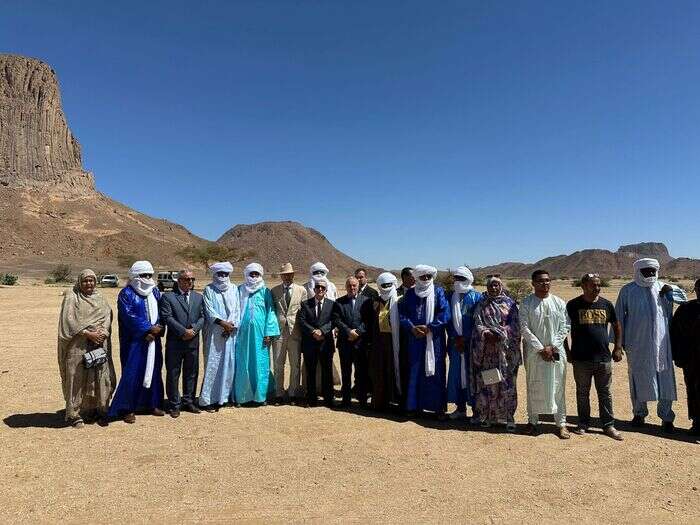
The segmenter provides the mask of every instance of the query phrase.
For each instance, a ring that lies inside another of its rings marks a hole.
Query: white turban
[[[376,281],[378,286],[378,290],[381,298],[386,302],[393,296],[397,296],[396,286],[398,281],[396,277],[393,273],[389,272],[383,272],[378,276]],[[382,288],[386,284],[392,284],[393,286],[389,288]]]
[[[264,269],[260,264],[256,263],[251,263],[245,267],[244,272],[244,287],[248,294],[251,294],[255,292],[265,285],[263,278],[264,273]],[[256,277],[252,277],[250,274],[254,272],[261,274]]]
[[[427,265],[417,265],[412,272],[416,280],[414,291],[418,297],[426,299],[425,316],[425,324],[429,326],[434,320],[435,303],[434,282],[434,278],[437,274],[437,268]],[[425,367],[425,374],[427,378],[435,375],[435,356],[433,336],[432,331],[426,338]],[[427,281],[423,281],[419,278],[425,275],[431,275],[431,279]]]
[[[150,262],[146,261],[136,261],[131,267],[129,271],[129,284],[137,293],[143,297],[149,296],[155,287],[155,283],[153,278],[142,278],[138,276],[141,274],[153,274],[154,270]]]
[[[325,287],[326,291],[328,290],[329,286],[329,282],[325,277],[315,276],[312,280],[311,282],[314,289],[316,285],[321,285]]]
[[[212,283],[215,288],[221,292],[227,291],[231,285],[230,276],[222,277],[215,275],[219,272],[225,272],[230,274],[233,270],[233,267],[230,262],[226,261],[221,262],[217,262],[211,265],[210,269],[212,273]]]
[[[643,258],[633,262],[633,268],[635,273],[634,278],[635,281],[639,286],[648,288],[654,286],[658,279],[658,271],[660,267],[658,260],[651,258]],[[653,268],[657,270],[657,275],[649,277],[645,277],[641,274],[641,270],[646,268]]]
[[[320,271],[324,271],[323,276],[325,277],[328,275],[329,271],[327,267],[321,262],[317,262],[313,264],[312,264],[309,271],[310,280],[314,280],[314,272]]]
[[[317,262],[310,266],[309,275],[309,280],[306,284],[309,296],[311,298],[314,294],[314,282],[319,276],[314,276],[313,273],[319,270],[323,272],[323,276],[326,280],[327,289],[326,294],[326,298],[333,300],[335,300],[337,296],[337,291],[336,287],[328,278],[329,269],[321,262]]]
[[[231,263],[227,261],[217,262],[210,266],[210,270],[214,275],[218,272],[223,272],[232,273],[233,267]]]
[[[466,278],[466,281],[454,281],[454,291],[458,293],[466,293],[471,290],[474,279],[472,272],[465,266],[460,266],[452,272],[453,276],[458,276]]]
[[[129,277],[133,279],[137,277],[141,274],[147,273],[154,274],[154,269],[149,261],[136,261],[131,267],[129,271]]]

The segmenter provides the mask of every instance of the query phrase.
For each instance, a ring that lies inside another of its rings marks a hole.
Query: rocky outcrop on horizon
[[[0,185],[7,187],[35,189],[66,192],[78,192],[82,190],[94,190],[94,181],[92,175],[83,169],[80,145],[69,129],[62,109],[59,85],[54,71],[50,66],[39,60],[11,54],[0,54]]]

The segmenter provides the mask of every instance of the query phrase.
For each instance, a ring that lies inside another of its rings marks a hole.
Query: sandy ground
[[[56,326],[62,288],[27,284],[0,288],[0,443],[0,522],[85,522],[262,521],[515,522],[700,522],[700,447],[680,431],[672,436],[661,435],[656,416],[648,418],[653,425],[639,433],[620,423],[626,441],[618,443],[598,433],[561,441],[549,432],[537,437],[505,434],[501,429],[484,430],[430,420],[406,421],[369,412],[339,412],[322,408],[306,409],[292,406],[226,409],[214,414],[184,414],[178,419],[143,416],[132,426],[117,421],[106,428],[92,425],[80,430],[63,427],[61,390],[56,361]],[[617,418],[626,422],[631,416],[625,361],[615,365],[614,404]],[[682,376],[677,374],[681,401],[675,404],[678,428],[689,427]],[[524,370],[520,369],[518,423],[525,423]],[[572,374],[566,383],[570,421],[575,423],[575,398]],[[557,283],[553,291],[567,300],[578,293],[567,283]],[[111,304],[115,306],[117,290],[103,290]],[[605,296],[614,301],[619,285],[605,290]],[[593,414],[597,414],[597,401],[592,393]]]

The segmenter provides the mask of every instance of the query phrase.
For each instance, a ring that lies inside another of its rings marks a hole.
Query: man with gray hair
[[[164,293],[160,301],[160,318],[167,328],[165,360],[166,374],[166,392],[169,404],[170,415],[175,419],[179,416],[181,407],[186,411],[197,414],[202,411],[194,405],[199,367],[199,338],[205,321],[202,295],[194,290],[195,277],[191,269],[181,269],[178,274],[177,285],[174,290]],[[179,389],[181,372],[183,383],[183,394],[181,399]]]

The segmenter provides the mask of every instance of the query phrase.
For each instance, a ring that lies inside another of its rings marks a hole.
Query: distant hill
[[[632,265],[635,260],[644,257],[652,257],[658,259],[661,265],[661,275],[684,277],[700,277],[700,260],[683,258],[674,259],[669,253],[667,248],[663,243],[655,242],[644,242],[621,246],[616,252],[600,249],[588,249],[575,252],[569,255],[559,255],[546,258],[531,264],[508,262],[475,269],[476,274],[480,276],[497,273],[510,277],[528,278],[535,269],[542,268],[547,269],[553,276],[561,278],[571,278],[578,277],[588,272],[598,273],[606,277],[623,276],[632,276]]]
[[[247,259],[260,262],[268,273],[276,273],[279,267],[286,262],[291,262],[300,278],[307,276],[310,265],[317,261],[323,262],[329,269],[331,279],[338,280],[354,272],[357,267],[365,267],[374,278],[382,269],[367,265],[348,256],[337,249],[318,231],[293,221],[281,221],[279,222],[264,222],[247,225],[237,225],[225,232],[216,242],[240,253],[252,251],[253,256]]]

